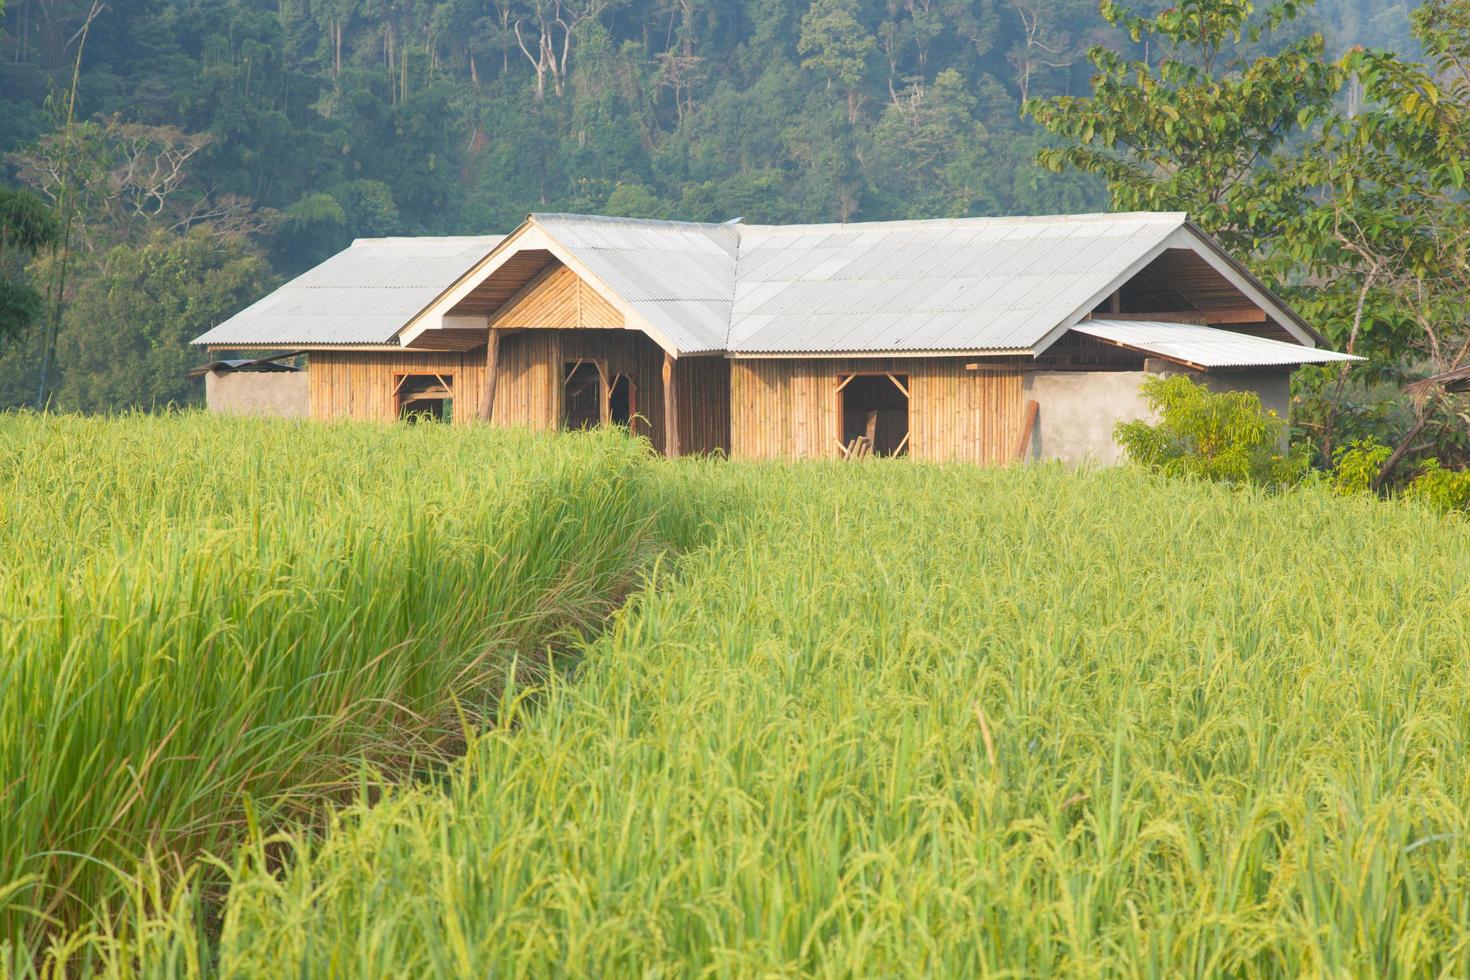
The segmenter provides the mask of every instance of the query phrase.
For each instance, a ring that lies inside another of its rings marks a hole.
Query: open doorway
[[[609,419],[614,424],[632,428],[633,421],[637,414],[636,388],[628,374],[619,374],[614,378],[609,395]]]
[[[582,360],[564,364],[563,427],[570,430],[594,428],[601,424],[603,417],[604,393],[603,373],[595,362]]]
[[[840,438],[843,456],[850,458],[863,455],[892,456],[906,455],[909,443],[909,380],[908,375],[880,374],[855,374],[840,378],[838,386]]]
[[[452,387],[453,380],[452,375],[426,374],[422,375],[403,375],[398,377],[395,388],[398,418],[411,424],[430,421],[448,421],[452,419],[453,392]]]

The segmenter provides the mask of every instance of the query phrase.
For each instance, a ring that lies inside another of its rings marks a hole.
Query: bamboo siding
[[[639,331],[600,329],[543,329],[512,332],[501,338],[499,375],[493,417],[494,423],[548,429],[560,426],[566,365],[582,360],[598,365],[609,388],[620,374],[629,377],[635,392],[635,433],[648,437],[656,448],[664,446],[664,418],[661,374],[664,351]],[[475,421],[483,391],[485,348],[465,352],[315,351],[308,356],[312,417],[325,420],[345,418],[391,421],[399,417],[395,386],[402,375],[436,374],[446,378],[453,392],[452,420],[458,425]],[[722,357],[686,357],[674,363],[674,379],[678,396],[681,445],[684,453],[729,452],[730,428],[730,364]]]
[[[731,457],[748,459],[837,457],[839,453],[838,384],[848,374],[890,373],[908,378],[910,443],[908,452],[916,459],[936,461],[965,461],[989,464],[1008,461],[1024,422],[1021,369],[1005,363],[979,371],[965,370],[966,358],[923,358],[783,359],[741,359],[731,362]]]
[[[311,417],[327,420],[347,418],[390,421],[398,418],[398,402],[394,386],[402,375],[440,375],[449,383],[453,394],[453,421],[460,423],[473,419],[478,407],[484,379],[484,352],[483,348],[471,352],[353,351],[349,350],[313,351],[308,356]]]
[[[541,273],[512,298],[491,318],[491,325],[503,328],[621,328],[626,324],[622,314],[570,269],[558,264]]]

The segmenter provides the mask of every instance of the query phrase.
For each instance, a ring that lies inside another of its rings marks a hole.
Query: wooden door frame
[[[584,364],[592,364],[597,371],[599,378],[599,426],[606,427],[610,419],[610,388],[607,358],[581,357],[570,359],[563,353],[559,353],[557,360],[559,377],[562,379],[557,388],[556,429],[563,430],[565,423],[565,403],[566,387],[573,374]],[[572,370],[568,373],[565,367],[569,360],[574,364]]]

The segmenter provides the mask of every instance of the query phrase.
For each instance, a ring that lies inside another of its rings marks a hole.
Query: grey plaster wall
[[[1158,374],[1152,371],[1044,371],[1027,373],[1024,398],[1037,401],[1039,408],[1032,446],[1032,459],[1057,460],[1074,464],[1093,463],[1109,465],[1122,461],[1122,451],[1113,439],[1113,427],[1120,421],[1152,418],[1148,406],[1138,391],[1140,384]],[[1274,410],[1283,418],[1288,418],[1290,372],[1284,371],[1195,373],[1214,392],[1245,390],[1255,391],[1265,408]]]
[[[210,411],[234,415],[255,415],[302,418],[310,414],[309,376],[307,371],[285,372],[209,372],[205,377],[206,403]]]

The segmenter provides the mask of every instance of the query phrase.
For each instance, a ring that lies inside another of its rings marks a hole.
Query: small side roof
[[[348,247],[192,341],[196,346],[377,345],[390,343],[403,324],[437,298],[443,289],[483,259],[504,236],[357,239]]]
[[[1363,358],[1200,325],[1122,320],[1085,320],[1073,325],[1073,331],[1091,336],[1114,345],[1162,357],[1199,368],[1286,367],[1297,365],[1359,361]]]

